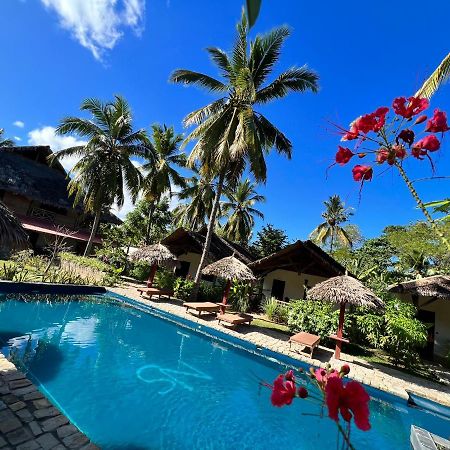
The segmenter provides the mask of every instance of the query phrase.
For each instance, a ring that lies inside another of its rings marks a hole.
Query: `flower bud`
[[[350,372],[350,366],[347,364],[346,364],[341,367],[340,372],[341,374],[346,375]]]
[[[427,120],[427,115],[422,115],[418,117],[415,122],[416,125],[422,123],[426,120]]]
[[[308,393],[307,389],[302,386],[298,389],[298,396],[303,399],[308,397]]]

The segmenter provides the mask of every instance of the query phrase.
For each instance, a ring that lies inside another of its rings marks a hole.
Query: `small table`
[[[305,332],[300,332],[290,337],[289,342],[291,349],[292,342],[303,346],[304,347],[310,347],[310,355],[312,359],[314,349],[319,345],[320,341],[320,336]]]

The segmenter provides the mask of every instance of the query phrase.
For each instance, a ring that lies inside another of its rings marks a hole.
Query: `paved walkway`
[[[213,316],[199,318],[187,313],[179,301],[164,299],[154,301],[141,298],[133,284],[109,289],[112,291],[149,305],[201,324],[206,324],[211,327],[239,338],[244,339],[254,344],[286,355],[314,366],[324,366],[329,362],[335,367],[340,367],[343,361],[347,362],[351,368],[350,377],[365,384],[396,395],[406,399],[407,395],[406,390],[413,392],[421,396],[450,407],[450,387],[442,384],[427,380],[379,365],[375,365],[359,358],[341,353],[341,361],[334,360],[332,351],[321,346],[314,351],[314,360],[302,353],[289,350],[288,337],[284,334],[270,329],[263,331],[255,327],[243,326],[236,331],[231,330],[218,324]]]
[[[51,449],[55,450],[72,449],[95,450],[99,448],[91,443],[89,439],[70,423],[68,419],[38,391],[31,381],[0,353],[0,449],[33,450],[42,449],[47,450]]]

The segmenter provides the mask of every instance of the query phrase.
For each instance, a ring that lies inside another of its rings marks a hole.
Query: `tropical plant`
[[[86,211],[95,215],[89,240],[84,251],[85,256],[90,254],[94,238],[97,231],[102,213],[108,210],[115,203],[120,209],[124,202],[126,189],[135,202],[142,180],[142,175],[133,163],[131,157],[151,158],[152,152],[145,130],[133,131],[132,116],[129,105],[123,97],[115,96],[114,101],[104,103],[97,99],[91,98],[84,101],[81,105],[81,110],[91,114],[91,119],[72,117],[64,118],[56,129],[56,133],[62,135],[75,133],[82,138],[87,138],[86,144],[64,149],[54,154],[53,158],[81,157],[72,170],[74,175],[69,184],[69,194],[75,194],[74,204],[82,202]]]
[[[192,168],[194,175],[186,180],[186,184],[177,195],[180,201],[184,201],[176,207],[173,212],[175,222],[180,226],[183,226],[191,230],[198,230],[206,224],[211,213],[215,196],[215,187],[210,177],[201,175],[197,167]]]
[[[249,311],[251,305],[250,298],[252,291],[252,287],[251,283],[234,280],[231,285],[229,298],[234,310],[240,312],[245,313]]]
[[[439,65],[426,81],[423,84],[420,89],[416,92],[415,97],[424,97],[429,99],[438,89],[438,88],[448,80],[450,76],[450,53],[449,52]]]
[[[152,125],[152,145],[153,151],[149,162],[143,165],[143,169],[146,174],[143,182],[142,189],[144,198],[151,203],[148,215],[145,242],[149,245],[152,225],[152,220],[156,205],[161,199],[164,194],[168,194],[171,198],[175,186],[183,188],[185,185],[185,179],[178,173],[179,168],[184,167],[186,163],[186,158],[184,153],[180,153],[179,149],[179,145],[183,140],[183,136],[175,133],[174,128],[160,125]]]
[[[0,201],[0,249],[6,248],[9,249],[17,249],[21,247],[27,246],[28,240],[28,236],[20,222],[9,208],[4,203]]]
[[[324,246],[329,242],[330,253],[333,252],[336,241],[340,241],[341,244],[345,246],[352,247],[353,243],[349,234],[342,224],[348,221],[350,216],[353,215],[352,211],[348,208],[346,208],[339,195],[331,195],[327,201],[324,201],[325,209],[321,216],[325,219],[318,227],[314,229],[310,236],[312,239],[320,245]]]
[[[10,139],[3,138],[4,130],[3,128],[0,128],[0,148],[3,147],[10,147],[15,145],[14,141]]]
[[[267,85],[264,84],[280,56],[282,44],[290,33],[287,27],[278,28],[265,35],[258,36],[249,44],[248,38],[249,26],[244,12],[237,26],[237,38],[231,55],[218,48],[212,47],[207,49],[213,61],[218,67],[223,77],[223,82],[205,74],[182,69],[174,71],[171,77],[171,81],[187,85],[196,84],[211,92],[221,94],[219,99],[187,115],[184,120],[184,126],[197,125],[195,130],[185,138],[184,145],[192,141],[196,141],[188,160],[190,167],[199,161],[202,172],[207,176],[217,177],[217,187],[202,255],[195,278],[197,289],[209,249],[225,180],[230,184],[239,179],[247,163],[257,182],[265,181],[266,177],[265,155],[274,147],[280,153],[290,158],[292,151],[292,145],[288,138],[263,115],[255,110],[255,107],[286,96],[290,92],[318,91],[318,75],[306,67],[288,69]]]
[[[265,201],[265,197],[256,193],[256,184],[247,179],[238,183],[236,187],[224,189],[224,194],[228,200],[222,202],[221,206],[223,215],[228,218],[224,226],[224,232],[226,237],[232,241],[246,244],[251,236],[255,221],[254,217],[264,218],[263,213],[254,207],[256,203],[260,203]]]
[[[174,294],[175,298],[183,300],[188,300],[191,295],[194,288],[194,281],[187,279],[185,279],[180,277],[175,280],[173,288],[174,290]]]
[[[281,229],[277,229],[271,224],[266,224],[261,230],[257,232],[257,238],[251,246],[251,249],[256,256],[260,258],[266,257],[283,249],[288,243],[288,237],[285,232]]]

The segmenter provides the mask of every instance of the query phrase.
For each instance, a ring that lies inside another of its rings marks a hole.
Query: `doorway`
[[[419,309],[417,313],[417,317],[420,321],[426,325],[427,329],[427,342],[425,346],[419,352],[421,357],[426,360],[433,361],[434,357],[434,350],[435,328],[435,312],[424,310]]]
[[[276,279],[274,279],[273,282],[271,292],[271,297],[275,297],[277,299],[282,301],[284,297],[285,285],[285,281]]]

